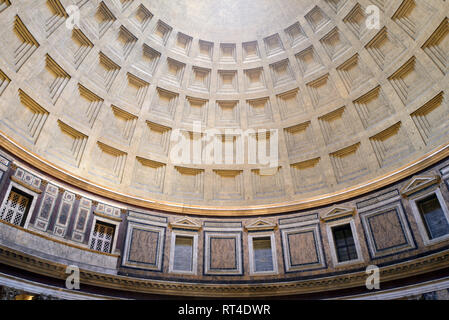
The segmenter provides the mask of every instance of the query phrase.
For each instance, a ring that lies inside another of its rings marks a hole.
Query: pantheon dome
[[[0,0],[0,241],[0,299],[172,299],[193,298],[330,299],[449,299],[449,3],[444,0],[259,0]],[[71,270],[77,270],[79,286],[74,289],[66,282]],[[369,286],[371,272],[375,272],[379,283]]]

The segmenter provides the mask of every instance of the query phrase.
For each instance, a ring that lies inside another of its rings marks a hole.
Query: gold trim
[[[64,169],[52,164],[19,145],[0,130],[0,145],[20,159],[39,170],[43,171],[55,178],[91,193],[113,200],[144,208],[167,211],[173,213],[193,215],[245,216],[265,215],[277,213],[282,213],[300,210],[304,210],[339,202],[373,191],[408,177],[444,159],[449,157],[449,143],[443,145],[412,162],[384,175],[361,184],[332,193],[297,201],[277,203],[269,205],[215,207],[196,205],[189,205],[166,201],[160,201],[123,194],[69,173]]]
[[[43,191],[30,185],[26,183],[18,178],[14,176],[11,176],[10,179],[16,183],[34,192],[39,194]]]
[[[35,296],[34,295],[20,294],[15,296],[15,300],[33,300]]]
[[[44,235],[35,231],[30,230],[10,223],[6,221],[0,219],[0,223],[13,227],[30,234],[41,237],[41,238],[61,244],[69,246],[75,248],[90,252],[103,255],[119,258],[121,256],[117,254],[115,254],[107,253],[93,250],[89,248],[87,248],[67,242],[57,239],[52,238],[46,235]]]

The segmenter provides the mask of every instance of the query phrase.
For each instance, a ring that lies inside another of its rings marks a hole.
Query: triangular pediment
[[[436,175],[424,175],[422,176],[417,176],[412,178],[401,190],[401,194],[406,197],[419,191],[432,185],[440,183],[440,177]]]
[[[173,228],[184,229],[193,230],[197,231],[201,229],[201,224],[192,219],[191,219],[187,217],[183,217],[183,218],[177,220],[171,223],[170,222],[170,227]]]
[[[254,231],[269,230],[273,230],[277,228],[277,224],[268,220],[263,219],[259,219],[257,220],[252,222],[245,226],[245,229],[248,231]]]
[[[424,175],[422,176],[416,176],[411,179],[401,190],[401,194],[404,196],[408,196],[417,192],[432,185],[437,184],[440,182],[440,177],[436,175]]]
[[[352,216],[356,213],[355,208],[341,207],[334,207],[329,211],[323,215],[322,214],[321,220],[323,221],[327,221],[339,218],[351,217]]]

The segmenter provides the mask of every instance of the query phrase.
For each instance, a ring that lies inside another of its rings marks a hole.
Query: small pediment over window
[[[341,207],[335,207],[332,209],[323,215],[322,214],[321,220],[325,222],[336,219],[345,218],[354,216],[356,212],[355,208]]]
[[[401,194],[405,197],[407,197],[421,190],[430,186],[439,184],[440,180],[440,177],[436,175],[424,175],[422,176],[416,176],[411,179],[411,181],[406,184],[401,190]]]
[[[277,224],[268,220],[263,219],[259,219],[257,220],[252,222],[245,226],[245,229],[248,231],[263,231],[274,230],[277,228]]]
[[[177,220],[169,224],[169,226],[173,229],[185,229],[189,230],[198,231],[201,229],[201,224],[194,220],[187,217],[183,217],[183,218]]]

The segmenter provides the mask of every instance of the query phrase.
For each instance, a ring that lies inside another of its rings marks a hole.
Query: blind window
[[[273,271],[273,260],[271,244],[271,237],[264,237],[262,238],[253,238],[254,263],[255,268],[255,272],[262,272]]]
[[[183,236],[176,236],[175,242],[174,259],[173,270],[178,271],[184,271],[189,272],[193,271],[193,237]]]

